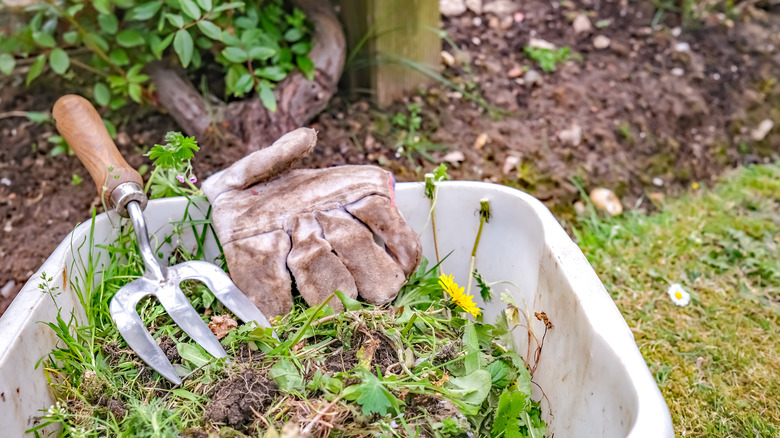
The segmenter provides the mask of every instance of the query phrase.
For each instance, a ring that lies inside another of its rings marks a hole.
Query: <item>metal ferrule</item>
[[[131,201],[137,201],[142,211],[146,208],[148,199],[140,185],[134,182],[127,182],[119,185],[114,189],[110,196],[111,203],[119,215],[126,218],[129,217],[127,209],[127,204]]]

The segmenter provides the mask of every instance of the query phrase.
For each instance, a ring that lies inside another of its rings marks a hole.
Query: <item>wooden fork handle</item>
[[[94,180],[99,194],[107,205],[112,205],[110,198],[113,191],[122,183],[133,182],[143,187],[143,181],[140,174],[124,160],[110,136],[100,116],[90,102],[81,96],[73,95],[65,95],[56,101],[52,113],[56,123],[56,128],[74,151]]]

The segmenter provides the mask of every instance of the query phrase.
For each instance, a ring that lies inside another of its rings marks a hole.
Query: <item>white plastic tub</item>
[[[635,343],[631,332],[608,294],[583,255],[543,204],[525,193],[498,185],[470,182],[447,182],[441,184],[436,209],[437,229],[441,254],[453,253],[443,264],[444,271],[453,274],[462,286],[467,280],[471,250],[479,223],[479,200],[490,199],[492,218],[484,228],[475,266],[488,281],[507,281],[519,286],[519,291],[511,289],[518,303],[526,302],[532,313],[545,311],[555,327],[547,335],[534,380],[544,391],[546,399],[535,385],[534,397],[542,402],[543,419],[548,423],[548,435],[558,437],[672,437],[673,431],[669,411]],[[39,290],[42,272],[54,278],[50,284],[62,288],[56,302],[67,313],[81,314],[73,292],[63,280],[80,275],[78,259],[88,257],[90,226],[88,222],[78,227],[57,249],[25,286],[0,320],[0,422],[3,426],[2,436],[15,437],[34,425],[35,417],[52,404],[43,370],[34,368],[37,361],[54,347],[56,339],[51,330],[39,322],[55,320],[56,311],[51,298]],[[425,229],[422,237],[426,258],[435,260],[431,229],[428,223],[429,200],[423,196],[423,183],[404,183],[397,186],[396,201],[408,222],[418,231]],[[187,201],[183,197],[150,202],[145,214],[150,232],[162,237],[170,233],[170,221],[180,221]],[[119,219],[112,213],[98,216],[95,225],[95,244],[108,244],[116,237],[112,223]],[[485,321],[491,322],[504,306],[498,299],[484,307]],[[526,337],[524,332],[516,341],[520,352],[526,352]],[[217,255],[212,241],[209,256]]]

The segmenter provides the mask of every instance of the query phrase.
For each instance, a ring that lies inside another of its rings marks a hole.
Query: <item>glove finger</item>
[[[269,320],[278,315],[285,315],[292,310],[291,278],[286,267],[286,259],[290,249],[290,237],[282,230],[276,230],[271,232],[257,235],[231,242],[224,246],[224,252],[234,283],[263,313]]]
[[[422,248],[419,237],[409,225],[405,222],[397,208],[392,204],[391,200],[383,196],[369,196],[346,206],[347,211],[364,223],[377,235],[384,241],[387,250],[391,256],[401,267],[407,276],[414,272],[421,260]]]
[[[352,275],[339,258],[333,251],[332,247],[324,238],[322,229],[312,213],[300,215],[294,219],[291,235],[292,243],[292,249],[287,258],[287,265],[293,275],[298,290],[309,306],[313,307],[320,304],[335,291],[340,291],[353,298],[357,298],[358,292]],[[330,299],[329,305],[339,312],[343,310],[343,305],[338,298]]]
[[[378,305],[391,301],[397,294],[405,280],[404,273],[398,264],[388,255],[386,251],[374,242],[372,232],[355,218],[341,209],[337,209],[324,212],[317,212],[316,217],[323,230],[325,238],[349,271],[354,279],[359,295],[370,303]]]

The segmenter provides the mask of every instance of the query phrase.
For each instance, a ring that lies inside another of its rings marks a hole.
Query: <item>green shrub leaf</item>
[[[198,21],[197,26],[202,33],[206,36],[214,40],[221,41],[222,39],[222,33],[220,28],[212,22],[207,20]]]
[[[161,9],[162,1],[152,1],[147,3],[139,5],[129,10],[126,16],[125,15],[125,20],[132,21],[142,21],[147,20],[151,18]]]
[[[68,31],[63,34],[63,40],[67,43],[73,45],[77,43],[79,39],[79,35],[77,31]]]
[[[13,70],[15,66],[16,62],[15,58],[11,55],[7,53],[2,53],[0,56],[0,72],[6,75],[10,75]]]
[[[171,14],[169,13],[165,15],[166,19],[175,27],[180,28],[184,26],[184,20],[182,16],[178,14]]]
[[[120,32],[116,37],[117,43],[121,46],[128,48],[135,47],[144,44],[144,39],[140,32],[136,30],[132,29],[127,29]]]
[[[130,98],[134,101],[138,103],[141,103],[142,99],[142,87],[137,83],[131,83],[128,87],[128,94]]]
[[[201,17],[201,12],[199,8],[194,1],[190,0],[179,0],[181,7],[182,11],[192,19],[197,20]]]
[[[211,11],[212,7],[212,1],[210,0],[197,0],[197,3],[204,12],[206,12]]]
[[[45,32],[39,31],[34,31],[32,34],[33,41],[40,46],[50,48],[56,45],[54,38],[49,34]]]
[[[69,57],[65,51],[59,48],[55,48],[50,54],[49,63],[51,67],[54,72],[61,75],[66,72],[70,65],[70,61]]]
[[[105,106],[109,104],[111,99],[111,93],[107,85],[101,82],[95,83],[94,92],[94,96],[95,100],[98,105]]]
[[[112,14],[112,9],[111,11],[109,0],[93,0],[93,5],[95,9],[99,12],[103,14],[109,15]]]
[[[121,66],[127,65],[130,62],[126,52],[122,49],[115,49],[110,52],[109,55],[110,60],[115,64]]]
[[[277,106],[274,94],[272,88],[271,84],[266,80],[262,80],[260,83],[258,92],[261,100],[264,106],[271,111],[275,113]]]
[[[182,66],[186,68],[190,64],[192,57],[194,45],[192,37],[187,30],[181,29],[176,32],[173,42],[174,49],[180,59]]]
[[[227,60],[233,63],[242,63],[246,61],[248,57],[247,52],[243,49],[239,47],[228,47],[222,50],[222,54]]]
[[[35,60],[31,66],[28,72],[26,80],[26,84],[28,85],[36,78],[40,75],[46,62],[46,54],[42,54],[37,56]]]
[[[116,16],[112,15],[100,14],[98,17],[98,22],[102,30],[107,33],[112,35],[116,33],[118,29],[118,20]]]
[[[269,59],[275,55],[276,51],[268,47],[256,46],[249,49],[248,54],[251,59],[259,60],[263,61]]]

